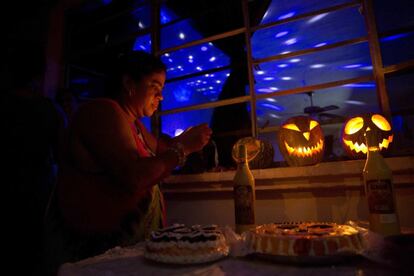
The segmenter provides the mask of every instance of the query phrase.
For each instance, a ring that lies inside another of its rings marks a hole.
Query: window
[[[220,166],[233,167],[230,153],[232,144],[241,137],[254,136],[271,142],[275,150],[274,161],[284,166],[283,159],[278,151],[276,133],[280,124],[289,117],[299,115],[312,116],[321,122],[327,141],[324,161],[343,160],[347,158],[342,148],[340,137],[344,121],[350,116],[370,112],[380,112],[391,118],[398,137],[389,155],[412,154],[414,108],[412,102],[412,74],[414,67],[414,53],[411,48],[414,42],[414,6],[410,0],[397,1],[343,0],[320,1],[316,0],[274,0],[258,1],[221,0],[183,1],[166,0],[162,1],[119,1],[125,4],[112,3],[98,7],[91,11],[80,11],[83,17],[68,15],[71,23],[69,58],[69,68],[77,68],[68,73],[68,84],[76,87],[81,95],[83,86],[92,98],[97,95],[90,86],[91,81],[79,82],[81,78],[88,79],[89,72],[99,72],[100,58],[106,51],[121,51],[125,49],[144,50],[160,56],[168,68],[167,78],[161,110],[154,116],[152,126],[157,125],[159,131],[173,137],[192,125],[207,122],[212,127],[219,154]],[[148,127],[152,124],[145,119],[145,123]],[[94,79],[94,87],[100,87]]]

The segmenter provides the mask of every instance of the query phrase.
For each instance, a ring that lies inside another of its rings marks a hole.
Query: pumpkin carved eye
[[[287,124],[282,127],[288,129],[293,130],[299,132],[300,132],[300,129],[294,124]]]
[[[374,114],[371,118],[372,122],[380,129],[384,131],[390,131],[391,129],[391,127],[387,120],[382,116],[378,114]]]
[[[316,121],[312,120],[310,123],[309,129],[311,130],[320,124]]]
[[[348,121],[348,122],[345,127],[344,132],[347,134],[353,134],[359,131],[363,126],[364,122],[362,117],[355,117]]]

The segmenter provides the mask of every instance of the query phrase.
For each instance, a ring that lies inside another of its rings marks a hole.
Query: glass
[[[314,115],[319,120],[345,119],[346,117],[370,111],[375,112],[379,111],[378,101],[376,91],[376,87],[374,82],[367,82],[363,83],[356,83],[320,90],[312,91],[312,94],[304,93],[258,99],[256,103],[257,117],[257,123],[260,130],[270,126],[277,126],[290,117],[302,115]],[[319,112],[318,108],[311,109],[311,99],[314,106],[322,108]]]
[[[79,21],[83,24],[73,25],[74,30],[73,35],[71,38],[71,49],[72,51],[96,48],[98,46],[104,46],[116,44],[124,44],[128,37],[139,31],[147,30],[148,33],[151,25],[151,18],[150,5],[148,4],[143,5],[139,3],[135,3],[133,7],[129,6],[122,7],[120,6],[114,7],[110,5],[101,10],[96,10],[95,13],[90,13],[85,21]]]
[[[123,40],[127,37],[139,31],[146,30],[149,32],[149,28],[151,25],[151,8],[149,4],[144,5],[134,9],[130,12],[123,16],[116,17],[114,20],[108,20],[104,25],[102,29],[106,30],[110,42]]]
[[[152,128],[151,127],[151,118],[149,117],[144,117],[140,119],[143,124],[144,124],[145,128],[151,132]]]
[[[230,65],[230,54],[227,50],[226,45],[230,45],[232,38],[228,38],[222,40],[206,43],[182,49],[172,52],[166,53],[161,56],[162,61],[167,65],[167,79],[171,79],[194,73],[198,73],[206,70],[219,68]],[[238,49],[243,49],[241,45],[237,45]],[[244,54],[243,50],[239,51]]]
[[[229,69],[209,74],[206,74],[182,80],[166,83],[163,92],[162,110],[166,110],[198,104],[215,101],[218,99],[223,90],[223,87],[230,73]],[[241,91],[244,95],[246,91]],[[229,91],[232,93],[236,91]]]
[[[254,71],[255,79],[255,89],[256,93],[263,94],[276,91],[289,89],[328,82],[353,78],[372,74],[372,65],[369,52],[369,48],[367,43],[357,43],[359,44],[350,45],[295,57],[291,58],[262,63],[256,66]]]
[[[407,72],[396,75],[392,75],[386,76],[386,85],[388,93],[392,116],[392,124],[394,135],[394,141],[390,149],[389,153],[394,156],[409,155],[414,155],[414,115],[413,111],[414,93],[413,95],[414,87],[414,72],[410,72]]]
[[[170,137],[174,137],[180,134],[184,131],[190,127],[200,124],[205,123],[210,123],[213,111],[213,109],[203,109],[201,110],[191,111],[173,114],[165,115],[161,116],[161,132],[170,136]]]
[[[174,17],[183,19],[169,25],[161,26],[161,49],[164,49],[177,46],[203,38],[235,29],[243,26],[242,6],[240,1],[222,1],[217,5],[204,5],[195,1],[167,1],[163,8],[166,14],[170,14]]]
[[[404,33],[390,36],[380,39],[381,52],[383,60],[383,65],[386,66],[396,64],[414,59],[414,53],[413,49],[414,41],[414,32],[410,32],[408,33]]]
[[[378,32],[382,32],[400,28],[412,25],[414,21],[414,2],[411,0],[400,0],[396,1],[382,0],[373,1],[375,17],[376,17],[377,28]]]
[[[264,29],[259,30],[254,33],[251,41],[252,45],[252,53],[254,58],[262,58],[274,55],[311,48],[316,48],[342,41],[367,35],[363,17],[357,8],[348,8],[308,18]]]
[[[352,0],[326,0],[322,1],[318,0],[272,0],[261,20],[260,24],[265,24],[281,20],[300,15],[305,13],[312,12],[338,5],[346,3]],[[258,16],[251,12],[251,21],[254,22],[254,18],[253,15]],[[256,2],[260,3],[266,1],[248,1],[251,2]]]
[[[144,51],[148,53],[150,53],[152,52],[151,48],[151,44],[152,42],[150,34],[145,34],[147,35],[138,36],[135,40],[132,49],[134,51]]]

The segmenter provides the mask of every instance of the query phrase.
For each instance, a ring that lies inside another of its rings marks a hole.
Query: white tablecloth
[[[142,243],[135,246],[126,248],[117,247],[108,251],[104,254],[75,263],[67,263],[61,266],[59,272],[59,276],[93,276],[97,275],[101,276],[146,275],[198,275],[196,276],[207,275],[217,276],[224,275],[289,275],[321,275],[325,276],[334,275],[373,275],[377,276],[386,275],[401,275],[399,272],[390,268],[359,258],[335,265],[311,266],[299,266],[282,264],[250,257],[228,257],[216,262],[212,263],[193,265],[171,265],[159,263],[147,260],[143,256],[144,248]]]

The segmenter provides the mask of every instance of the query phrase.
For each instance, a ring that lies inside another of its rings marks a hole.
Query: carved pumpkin
[[[349,156],[353,158],[365,158],[367,151],[364,134],[368,128],[375,131],[377,136],[377,140],[379,147],[381,151],[388,149],[389,145],[393,140],[392,128],[390,123],[388,122],[386,118],[379,114],[369,113],[350,118],[345,122],[344,127],[342,131],[342,143],[343,147]]]
[[[304,166],[317,164],[322,160],[324,148],[324,136],[320,123],[310,117],[302,116],[297,116],[288,119],[287,121],[282,124],[278,132],[278,143],[280,151],[284,158],[290,166]]]

